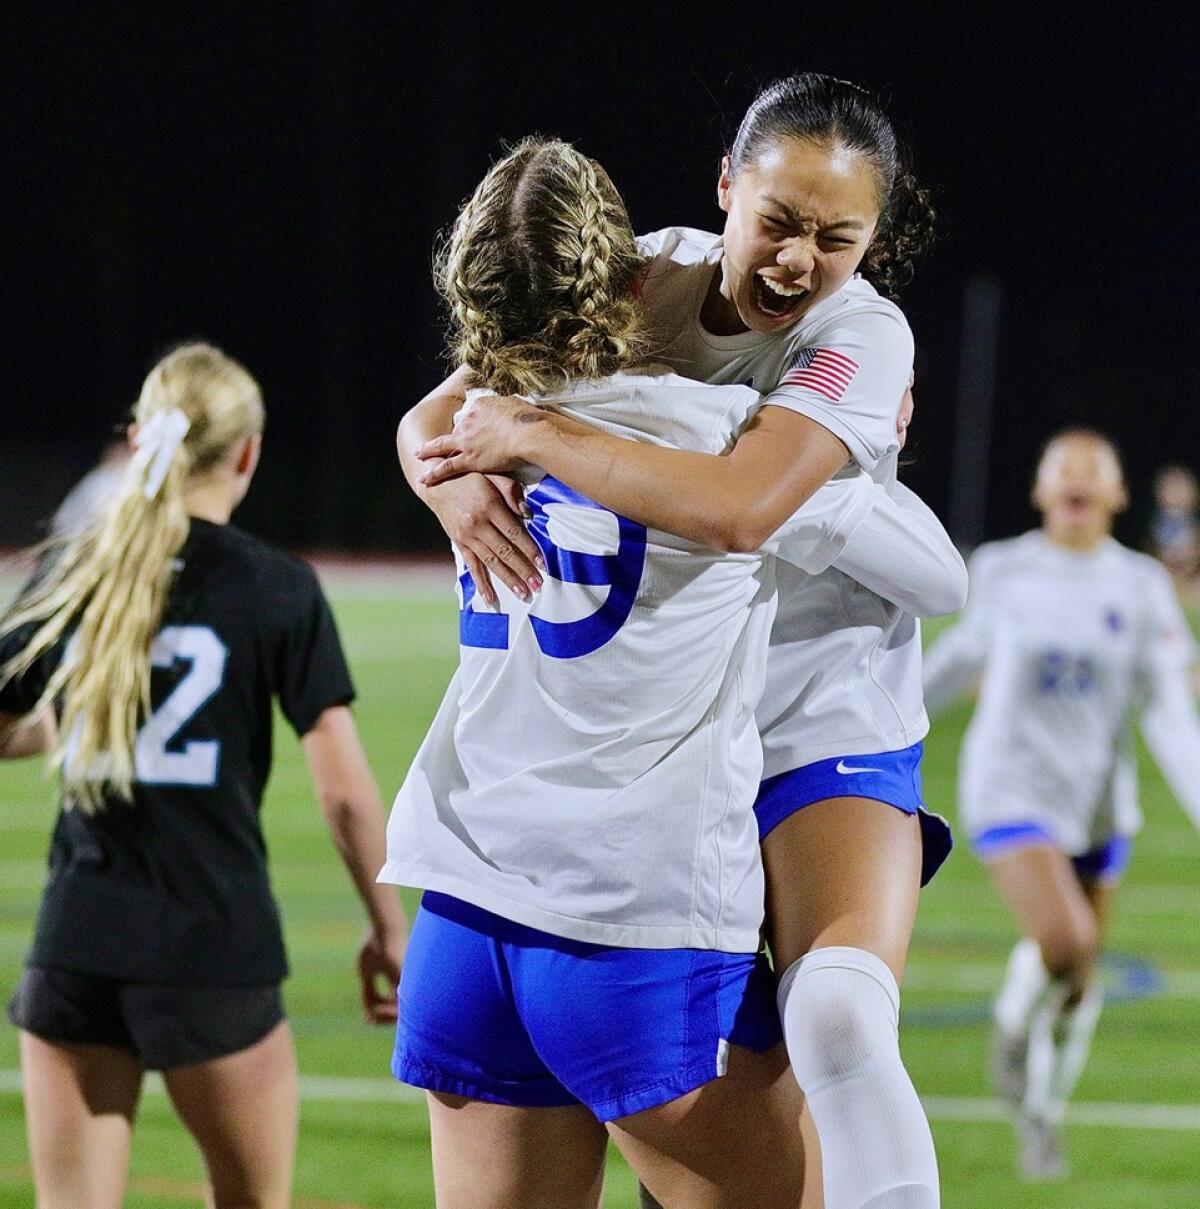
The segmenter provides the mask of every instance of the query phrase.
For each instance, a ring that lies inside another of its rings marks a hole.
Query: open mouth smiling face
[[[838,291],[855,272],[867,250],[878,222],[878,185],[873,165],[857,152],[786,137],[768,144],[755,160],[742,166],[735,178],[730,176],[728,160],[723,166],[717,199],[727,214],[720,292],[725,301],[727,330],[777,331],[794,323],[816,303]]]
[[[1088,515],[1096,505],[1096,500],[1090,492],[1084,491],[1070,491],[1061,500],[1062,506],[1069,515],[1082,517]]]
[[[1048,523],[1073,529],[1106,530],[1111,526],[1113,516],[1125,506],[1125,491],[1120,464],[1110,445],[1103,439],[1086,432],[1061,435],[1050,444],[1039,466],[1034,493],[1034,503],[1043,513]]]
[[[784,319],[789,318],[802,307],[804,301],[811,293],[810,289],[802,285],[769,275],[766,270],[759,270],[753,277],[753,301],[756,308],[767,319]]]

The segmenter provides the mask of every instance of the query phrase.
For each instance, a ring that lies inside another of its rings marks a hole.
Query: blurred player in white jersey
[[[82,532],[92,525],[103,510],[120,489],[130,455],[128,442],[113,440],[106,445],[97,464],[76,483],[62,500],[51,521],[51,533],[54,538],[68,538]]]
[[[439,1205],[595,1205],[607,1125],[647,1185],[674,1207],[799,1204],[802,1165],[796,1089],[786,1070],[771,984],[758,952],[763,887],[753,803],[763,764],[753,711],[762,690],[774,596],[772,564],[756,552],[729,554],[643,526],[599,505],[538,470],[525,495],[538,552],[521,592],[504,591],[489,613],[464,568],[461,669],[395,803],[384,878],[426,888],[403,977],[394,1071],[430,1092]],[[466,383],[541,396],[528,418],[534,427],[564,413],[614,433],[618,459],[642,448],[635,440],[722,453],[761,400],[750,387],[707,385],[639,369],[645,313],[630,290],[643,264],[618,196],[597,165],[564,144],[528,139],[494,168],[461,213],[445,261],[443,289],[452,306]],[[824,486],[769,544],[814,573],[835,564],[920,608],[924,585],[942,577],[932,600],[947,608],[964,584],[958,557],[931,516],[911,495],[896,500],[861,472]],[[873,555],[883,574],[857,564],[863,550]]]
[[[960,622],[934,643],[926,658],[926,700],[931,713],[983,680],[979,701],[960,756],[960,818],[1025,936],[1013,950],[995,1010],[994,1076],[1016,1107],[1023,1140],[1022,1167],[1031,1179],[1065,1175],[1060,1134],[1066,1104],[1085,1062],[1104,994],[1095,967],[1115,889],[1129,861],[1132,837],[1140,826],[1131,726],[1140,707],[1142,732],[1179,800],[1200,827],[1200,730],[1187,672],[1198,653],[1166,570],[1150,558],[1119,545],[1110,535],[1114,516],[1125,507],[1126,495],[1118,454],[1107,439],[1089,430],[1071,430],[1051,439],[1038,467],[1033,498],[1044,519],[1042,529],[979,548],[971,562],[970,602]]]
[[[809,73],[778,82],[755,99],[722,166],[717,198],[727,217],[723,236],[673,227],[639,241],[649,262],[639,287],[664,359],[681,373],[715,383],[752,382],[766,403],[726,458],[641,446],[621,458],[611,437],[555,417],[552,425],[522,423],[529,409],[516,400],[486,400],[425,453],[446,459],[425,478],[427,500],[453,539],[473,556],[472,569],[520,582],[524,536],[480,475],[443,483],[445,476],[534,462],[589,497],[645,524],[726,550],[754,550],[821,484],[853,461],[892,491],[914,344],[904,315],[888,297],[906,278],[933,225],[929,201],[908,173],[890,121],[869,94],[852,84]],[[757,807],[768,884],[768,927],[789,1054],[820,1137],[826,1202],[838,1209],[933,1209],[939,1202],[936,1159],[925,1115],[899,1054],[899,991],[920,888],[943,860],[951,844],[945,822],[923,811],[919,744],[927,730],[921,685],[919,628],[913,616],[834,570],[808,578],[780,566],[780,597],[759,721],[767,764]],[[452,378],[401,422],[400,454],[448,426],[461,386]],[[884,1120],[889,1145],[876,1144]]]

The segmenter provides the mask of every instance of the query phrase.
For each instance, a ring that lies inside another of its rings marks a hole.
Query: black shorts
[[[7,1010],[12,1024],[48,1042],[107,1045],[131,1051],[146,1070],[164,1070],[206,1061],[248,1048],[266,1036],[285,1016],[279,985],[248,987],[200,987],[139,984],[54,968],[26,967]]]

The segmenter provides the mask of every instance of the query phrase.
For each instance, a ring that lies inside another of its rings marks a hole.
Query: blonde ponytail
[[[505,393],[548,393],[576,379],[602,378],[642,361],[648,348],[642,311],[633,293],[636,277],[643,264],[622,200],[602,167],[565,142],[531,137],[521,142],[490,170],[461,211],[437,263],[437,283],[451,313],[450,357],[470,369],[473,384]]]
[[[62,767],[67,801],[90,811],[101,805],[107,792],[130,799],[135,776],[134,747],[137,730],[150,709],[150,648],[159,629],[174,575],[174,563],[190,531],[185,496],[190,480],[215,466],[237,440],[262,431],[263,407],[258,384],[242,366],[211,345],[191,344],[179,347],[158,362],[147,377],[134,410],[136,451],[120,490],[92,527],[65,542],[43,580],[3,619],[0,634],[31,624],[36,627],[21,653],[1,673],[5,678],[25,672],[48,649],[70,637],[67,651],[49,681],[39,706],[61,699],[60,741],[53,760]]]

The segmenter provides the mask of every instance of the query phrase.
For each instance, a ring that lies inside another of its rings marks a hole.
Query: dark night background
[[[439,321],[428,273],[433,239],[484,171],[499,141],[537,130],[570,138],[604,163],[627,198],[636,229],[719,223],[712,192],[723,144],[760,82],[793,69],[824,69],[879,90],[915,145],[917,174],[936,188],[943,236],[903,299],[918,339],[918,412],[907,480],[945,514],[965,283],[982,272],[1001,283],[1004,305],[986,535],[1009,535],[1031,522],[1026,487],[1040,440],[1062,424],[1088,421],[1114,434],[1125,453],[1136,505],[1121,536],[1138,538],[1153,469],[1170,458],[1200,463],[1195,141],[1197,49],[1188,6],[986,6],[871,3],[810,4],[477,6],[453,1],[423,8],[341,5],[6,4],[0,17],[4,319],[0,329],[1,545],[27,541],[71,480],[86,469],[163,346],[201,334],[245,361],[265,387],[269,417],[266,457],[240,523],[289,546],[386,552],[439,548],[438,532],[402,483],[391,444],[398,415],[442,377]]]

